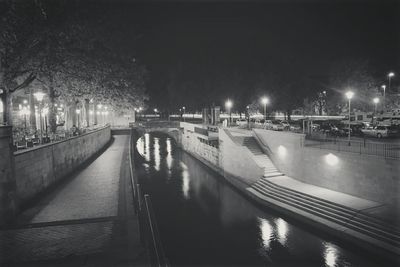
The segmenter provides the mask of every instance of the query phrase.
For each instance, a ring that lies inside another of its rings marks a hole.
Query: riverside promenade
[[[268,159],[270,170],[273,166],[273,175],[266,174],[254,183],[249,183],[244,179],[239,183],[235,183],[251,198],[262,205],[272,207],[280,212],[304,222],[309,225],[323,230],[343,240],[355,243],[359,246],[384,258],[389,258],[396,262],[400,262],[400,212],[398,207],[377,202],[302,182],[287,176],[277,170],[272,162]],[[248,139],[254,139],[251,131],[231,127],[230,133],[237,144],[247,148],[255,158],[265,157],[269,158],[255,141],[249,143]]]
[[[18,222],[14,227],[0,230],[0,258],[1,266],[124,266],[143,265],[147,263],[147,256],[146,251],[140,243],[138,219],[134,211],[130,181],[129,158],[129,135],[115,135],[111,144],[103,153],[81,170],[65,180],[50,193],[22,213],[18,218]]]

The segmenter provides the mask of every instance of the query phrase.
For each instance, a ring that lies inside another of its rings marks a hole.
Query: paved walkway
[[[33,207],[22,214],[19,219],[20,226],[15,229],[0,231],[0,262],[5,262],[7,266],[129,266],[134,263],[139,264],[146,262],[146,254],[140,243],[137,217],[134,213],[130,183],[128,154],[129,136],[117,135],[109,148],[85,168],[56,189]]]
[[[381,203],[357,197],[347,194],[309,184],[301,182],[288,176],[280,176],[276,177],[268,178],[269,181],[277,185],[306,194],[332,202],[358,211],[362,213],[370,215],[393,225],[396,227],[400,227],[400,210],[396,207],[387,206]],[[243,137],[248,136],[252,136],[252,132],[251,130],[236,128],[231,128],[230,130],[233,136]]]
[[[340,236],[344,239],[350,239],[354,243],[385,258],[389,257],[397,260],[400,255],[400,224],[398,207],[392,207],[376,202],[317,186],[301,182],[283,174],[269,177],[265,175],[256,182],[250,185],[246,190],[249,196],[261,204],[274,207],[282,212],[289,214],[317,227],[323,227],[327,230],[335,233],[336,236]],[[249,138],[253,139],[252,132],[244,129],[229,129],[234,139],[240,140]],[[249,142],[235,142],[239,145],[246,146],[254,155],[255,160],[259,153],[253,153],[258,150],[253,146],[259,146],[253,143],[249,146]],[[272,162],[268,161],[273,166]]]

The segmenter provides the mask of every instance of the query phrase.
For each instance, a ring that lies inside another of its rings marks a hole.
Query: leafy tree
[[[12,93],[28,86],[36,77],[35,69],[30,69],[27,63],[30,59],[40,48],[40,43],[37,37],[37,25],[43,19],[43,15],[41,11],[41,6],[35,1],[4,1],[0,3],[1,16],[0,27],[0,91],[4,106],[3,123],[12,125],[11,114]]]
[[[349,90],[353,91],[355,95],[352,101],[352,109],[363,111],[370,111],[372,108],[372,99],[379,93],[377,80],[373,76],[368,61],[362,60],[341,60],[343,61],[338,61],[333,64],[330,73],[330,94],[328,97],[328,105],[334,109],[348,110],[347,101],[345,97],[345,92]]]

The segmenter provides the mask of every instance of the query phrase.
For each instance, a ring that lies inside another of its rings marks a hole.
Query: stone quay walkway
[[[276,176],[266,176],[262,177],[256,182],[250,185],[244,185],[243,190],[253,199],[263,205],[275,208],[281,212],[327,231],[333,234],[358,245],[383,257],[394,259],[398,262],[400,255],[400,212],[397,206],[389,206],[384,204],[302,182],[281,173]],[[247,146],[245,142],[240,143],[240,140],[252,137],[252,132],[245,129],[229,128],[233,138],[237,139],[239,145]]]
[[[82,170],[70,177],[62,184],[32,207],[21,214],[18,219],[18,224],[14,229],[0,230],[0,266],[130,266],[145,265],[147,261],[147,255],[140,243],[138,220],[134,212],[130,180],[129,159],[129,135],[116,135],[110,147]]]

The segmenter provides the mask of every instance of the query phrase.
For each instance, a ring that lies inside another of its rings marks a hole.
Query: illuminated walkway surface
[[[70,182],[58,192],[55,196],[31,221],[32,223],[53,221],[68,220],[91,218],[112,216],[116,216],[118,211],[118,188],[119,184],[121,163],[123,154],[123,149],[127,144],[128,136],[115,136],[115,140],[111,146],[93,162],[82,171]]]
[[[32,207],[18,217],[20,225],[13,229],[0,231],[0,267],[3,261],[11,266],[18,263],[28,264],[27,266],[88,266],[116,266],[121,262],[141,264],[146,260],[145,253],[139,241],[138,222],[133,209],[132,194],[130,186],[128,156],[129,136],[117,135],[111,145],[97,158],[64,183],[59,186]]]
[[[393,207],[385,205],[381,203],[361,198],[347,194],[301,182],[288,176],[282,175],[284,176],[271,177],[267,179],[270,182],[279,186],[318,198],[335,203],[360,212],[366,214],[376,217],[395,226],[400,226],[400,212]],[[253,132],[245,129],[233,128],[229,130],[234,137],[235,138],[251,137]]]

